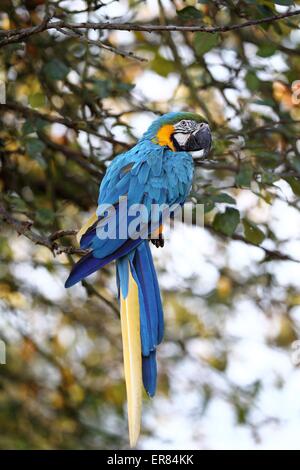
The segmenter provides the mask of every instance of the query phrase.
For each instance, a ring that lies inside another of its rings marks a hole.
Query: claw
[[[157,248],[161,247],[162,249],[164,246],[164,238],[162,233],[159,233],[159,234],[158,238],[150,238],[151,243]]]

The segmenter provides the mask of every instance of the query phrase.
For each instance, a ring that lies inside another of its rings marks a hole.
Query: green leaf
[[[41,118],[37,117],[39,118],[32,120],[29,119],[25,121],[22,127],[22,131],[23,135],[26,135],[34,133],[38,130],[39,131],[45,129],[43,128],[49,124],[46,120],[45,120]]]
[[[287,6],[293,5],[294,3],[294,1],[292,0],[275,0],[274,3],[278,5]]]
[[[295,195],[300,196],[300,180],[294,177],[285,177],[284,179],[288,182],[291,187],[291,188]]]
[[[274,173],[264,172],[261,176],[261,183],[263,184],[272,185],[272,184],[280,179],[280,176],[276,175],[272,174]]]
[[[266,106],[273,107],[275,103],[274,102],[272,99],[266,99],[262,100],[258,99],[260,100],[254,100],[253,103],[254,104]]]
[[[236,204],[236,203],[235,199],[230,196],[229,194],[225,193],[221,193],[217,194],[197,196],[197,200],[199,204],[203,204],[204,206],[204,212],[207,213],[209,212],[214,208],[216,203]]]
[[[53,223],[55,218],[55,215],[51,209],[46,208],[42,208],[37,211],[35,219],[37,220],[35,221],[39,223],[42,225],[49,225]]]
[[[213,48],[217,46],[219,42],[219,38],[218,34],[208,33],[199,32],[195,34],[194,43],[195,50],[197,54],[201,56],[202,55],[209,51]]]
[[[257,52],[257,55],[263,58],[269,57],[273,55],[277,50],[277,46],[273,44],[269,43],[263,43],[259,48]]]
[[[236,181],[237,186],[246,187],[250,187],[253,175],[253,170],[251,166],[247,164],[243,165],[242,165],[238,173],[235,178],[235,183]]]
[[[202,202],[204,205],[204,212],[205,214],[213,210],[215,206],[215,204],[212,200],[206,199]]]
[[[229,146],[231,143],[231,141],[229,139],[219,138],[215,140],[213,144],[214,145],[214,149],[217,154],[221,154],[226,151]]]
[[[255,151],[257,159],[261,165],[265,168],[273,169],[276,168],[281,160],[281,154],[280,154],[275,151],[274,152],[256,149],[256,151]]]
[[[164,77],[168,77],[169,73],[174,72],[175,68],[175,64],[173,61],[165,59],[165,58],[158,54],[157,54],[150,64],[150,68],[158,74]]]
[[[62,80],[66,77],[69,72],[69,68],[61,61],[58,59],[53,59],[46,64],[43,69],[44,72],[50,80]]]
[[[300,158],[298,157],[294,157],[291,161],[291,163],[294,169],[296,169],[296,171],[300,173]]]
[[[37,93],[32,95],[31,95],[28,97],[28,101],[30,105],[34,108],[38,108],[44,106],[45,104],[45,95],[42,93]]]
[[[34,158],[38,155],[42,153],[45,148],[45,144],[40,140],[32,137],[33,138],[27,138],[26,141],[25,145],[27,153],[32,157]]]
[[[247,219],[243,219],[244,233],[246,240],[247,240],[257,245],[260,245],[265,238],[265,235],[263,231],[257,227],[257,225]]]
[[[236,417],[238,424],[243,424],[247,423],[247,418],[249,414],[249,406],[242,404],[238,403],[240,404],[236,404],[235,409]]]
[[[4,197],[5,200],[9,202],[10,207],[15,210],[22,212],[24,212],[28,209],[24,200],[19,197],[20,196],[14,193],[7,193]]]
[[[218,194],[213,196],[212,198],[215,203],[224,203],[231,204],[235,205],[236,203],[235,199],[230,196],[229,194],[225,193],[220,193]]]
[[[223,213],[217,213],[214,219],[213,223],[213,227],[218,231],[228,236],[232,236],[236,229],[238,225],[240,220],[240,216],[239,211],[233,208],[226,208],[226,211]]]
[[[198,19],[202,18],[202,13],[194,7],[192,6],[188,6],[180,10],[177,10],[177,15],[184,21],[192,19]]]
[[[249,91],[256,91],[259,89],[260,81],[257,77],[255,72],[251,71],[249,71],[246,75],[245,79],[247,87],[251,90]]]
[[[127,93],[132,90],[135,86],[136,85],[124,82],[115,82],[112,80],[94,79],[93,81],[92,79],[93,85],[93,89],[97,96],[103,99],[110,96],[114,93],[118,92],[118,95],[125,93]]]
[[[117,82],[114,88],[120,92],[125,92],[123,93],[130,92],[134,87],[135,89],[135,84],[128,83],[122,82]]]
[[[45,120],[42,118],[38,117],[37,119],[36,117],[35,124],[34,122],[36,128],[38,131],[42,131],[45,127],[45,126],[49,125],[49,122]]]
[[[96,94],[101,98],[105,98],[111,95],[112,89],[112,82],[107,80],[106,80],[96,79],[98,80],[94,80],[94,84],[93,88]]]
[[[35,130],[34,123],[30,120],[29,119],[25,121],[22,127],[22,133],[25,135],[31,134],[35,132]]]
[[[264,5],[262,5],[257,2],[256,3],[256,7],[259,12],[260,12],[261,16],[261,18],[265,17],[270,16],[275,13],[274,2],[272,5],[273,8],[270,8],[270,6]],[[267,25],[261,24],[260,27],[263,28],[270,25]]]

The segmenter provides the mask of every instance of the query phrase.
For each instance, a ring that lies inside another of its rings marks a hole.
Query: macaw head
[[[210,128],[206,120],[198,114],[186,112],[171,112],[160,117],[153,122],[143,136],[143,139],[147,139],[158,145],[170,147],[168,148],[175,152],[183,151],[192,153],[195,159],[204,158],[208,155],[211,145],[212,140]]]

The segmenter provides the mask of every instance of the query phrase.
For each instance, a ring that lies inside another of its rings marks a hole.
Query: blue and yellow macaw
[[[172,206],[176,204],[183,205],[190,191],[193,176],[194,162],[190,152],[202,151],[202,158],[208,154],[211,144],[211,134],[207,121],[197,114],[184,112],[174,112],[163,115],[154,121],[135,146],[128,151],[117,156],[110,165],[100,186],[97,213],[91,217],[78,234],[81,249],[90,249],[89,253],[81,258],[73,268],[64,286],[70,287],[115,259],[117,267],[117,282],[119,291],[125,377],[127,394],[130,445],[135,447],[140,431],[142,396],[142,382],[148,395],[152,397],[155,393],[157,376],[156,359],[156,348],[162,340],[164,328],[162,303],[148,238],[158,247],[164,245],[160,216],[156,218],[156,223],[150,225],[151,211],[153,204]],[[143,204],[147,209],[146,215],[139,225],[139,237],[128,230],[120,237],[121,223],[128,228],[132,219],[127,212],[122,211],[122,202],[126,199],[128,208],[135,204]],[[113,219],[117,234],[114,238],[99,236],[104,224]]]

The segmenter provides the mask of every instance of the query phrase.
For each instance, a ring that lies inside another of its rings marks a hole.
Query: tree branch
[[[9,101],[5,103],[0,103],[0,110],[10,111],[14,111],[30,119],[41,119],[46,121],[50,123],[58,123],[72,129],[76,132],[81,131],[91,134],[101,139],[114,145],[118,145],[127,148],[129,147],[129,144],[99,133],[94,129],[88,126],[88,122],[77,122],[72,120],[67,117],[62,117],[58,115],[42,113],[33,109],[16,102]]]
[[[34,244],[44,246],[50,250],[55,255],[64,253],[67,254],[71,254],[84,255],[88,253],[88,250],[84,250],[70,246],[68,247],[58,244],[56,240],[66,236],[74,235],[78,232],[75,230],[60,230],[48,236],[43,237],[32,230],[33,222],[29,220],[21,221],[13,217],[4,207],[0,205],[0,219],[1,219],[10,226],[19,234],[24,236],[33,242]],[[277,250],[271,250],[259,245],[253,243],[238,234],[233,234],[231,238],[234,240],[239,241],[254,246],[263,250],[268,260],[275,260],[290,261],[299,263],[300,261],[282,253]],[[220,232],[215,230],[212,226],[206,226],[205,228],[214,234],[222,238],[226,238],[226,236]]]
[[[77,35],[79,29],[130,31],[153,32],[175,31],[188,32],[204,32],[212,34],[219,33],[224,33],[262,24],[270,23],[287,18],[296,16],[300,14],[300,9],[286,12],[280,14],[257,19],[253,19],[240,23],[228,25],[208,27],[203,25],[173,25],[126,23],[111,22],[97,23],[93,22],[73,23],[68,23],[62,20],[51,22],[49,18],[45,18],[40,25],[29,28],[9,30],[0,30],[0,37],[4,37],[0,42],[0,48],[12,43],[22,42],[26,40],[31,36],[47,30],[55,29],[59,32],[63,28],[73,31]],[[120,51],[115,50],[114,53],[120,53]],[[135,58],[131,53],[129,56]]]
[[[69,230],[57,232],[46,237],[41,236],[32,230],[33,222],[29,220],[21,221],[12,216],[1,204],[0,207],[0,219],[11,227],[20,235],[24,236],[35,244],[43,246],[49,249],[54,255],[63,253],[68,254],[72,254],[85,255],[88,251],[73,247],[69,247],[63,246],[58,244],[55,240],[64,236],[73,235],[77,233],[77,231],[69,231]]]
[[[104,168],[101,170],[94,166],[93,162],[89,162],[89,157],[87,157],[81,152],[70,147],[66,145],[58,144],[50,138],[42,131],[38,131],[37,133],[40,139],[50,148],[55,151],[63,153],[66,157],[75,162],[83,168],[98,180],[103,177]]]
[[[241,235],[237,234],[233,234],[230,238],[235,241],[240,241],[248,245],[255,246],[253,247],[259,248],[264,251],[266,257],[265,261],[281,260],[282,261],[291,261],[296,263],[300,263],[300,260],[295,259],[277,250],[271,250],[267,248],[260,245],[258,245],[248,240]],[[212,225],[203,227],[213,234],[223,239],[227,239],[227,236],[221,232],[216,230]]]

